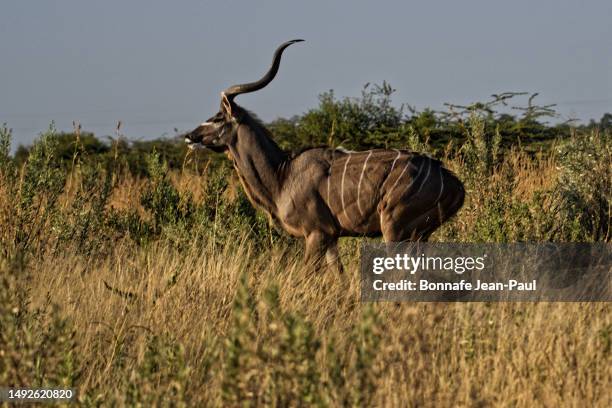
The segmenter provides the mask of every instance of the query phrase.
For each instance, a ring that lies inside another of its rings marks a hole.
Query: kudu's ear
[[[221,101],[221,110],[224,115],[226,119],[230,120],[233,116],[232,102],[228,99],[225,93],[221,93],[222,100]]]

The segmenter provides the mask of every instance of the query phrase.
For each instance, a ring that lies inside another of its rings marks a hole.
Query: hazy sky
[[[79,120],[85,128],[101,136],[111,134],[118,119],[124,122],[124,135],[134,139],[174,134],[173,129],[189,130],[217,111],[220,91],[234,83],[255,80],[268,69],[274,48],[287,39],[304,38],[306,42],[294,45],[286,51],[277,79],[263,91],[239,97],[236,101],[266,120],[299,114],[316,105],[319,93],[333,88],[338,96],[358,96],[364,83],[388,80],[397,91],[394,100],[421,108],[441,108],[444,102],[463,103],[487,99],[490,94],[503,91],[540,91],[539,103],[558,103],[563,117],[598,118],[612,110],[612,0],[416,1],[126,1],[50,1],[2,0],[0,7],[0,120],[13,128],[17,143],[29,142],[54,119],[59,129],[70,130],[72,120]]]

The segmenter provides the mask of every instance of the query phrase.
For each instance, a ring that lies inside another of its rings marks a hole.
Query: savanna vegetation
[[[76,388],[81,406],[553,406],[612,406],[612,315],[609,303],[391,303],[361,304],[359,293],[359,238],[340,241],[347,273],[342,278],[330,273],[310,274],[301,261],[302,244],[287,236],[250,205],[225,157],[209,152],[187,152],[182,141],[129,142],[120,136],[105,142],[76,127],[74,133],[43,132],[32,146],[20,148],[11,156],[11,132],[5,125],[0,131],[0,384],[8,386],[56,386]],[[465,182],[467,194],[463,210],[431,237],[436,242],[513,242],[517,241],[610,242],[612,115],[585,126],[546,123],[554,107],[536,105],[530,96],[526,106],[508,107],[521,94],[497,94],[491,101],[464,106],[449,105],[447,112],[419,111],[392,104],[390,85],[366,87],[360,98],[337,99],[332,92],[322,94],[319,105],[302,115],[269,123],[280,145],[287,149],[323,144],[359,149],[384,146],[408,148],[440,158]]]

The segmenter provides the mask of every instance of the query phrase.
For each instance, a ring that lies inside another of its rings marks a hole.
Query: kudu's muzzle
[[[182,135],[184,139],[185,142],[190,149],[202,148],[204,147],[201,142],[202,137],[198,137],[192,134],[195,132],[187,132]]]

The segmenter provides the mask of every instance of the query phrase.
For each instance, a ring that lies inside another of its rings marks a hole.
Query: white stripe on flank
[[[409,158],[409,160],[404,168],[389,191],[391,193],[394,189],[405,172],[409,166],[414,166],[410,160]],[[419,167],[419,175],[421,170]],[[412,185],[412,182],[411,183]]]
[[[391,169],[389,171],[389,175],[392,172],[395,166],[395,165],[401,154],[401,151],[397,149],[393,149],[398,153],[393,162],[392,163]]]
[[[444,183],[442,171],[442,167],[441,166],[439,167],[440,181],[441,184],[440,191],[438,198],[436,199],[436,203],[438,203],[439,202],[441,198],[443,193]]]
[[[428,170],[426,175],[422,183],[419,188],[415,194],[416,196],[420,192],[422,188],[427,181],[429,177],[431,170],[431,161],[432,160],[428,159]]]
[[[364,173],[369,159],[372,154],[372,152],[370,149],[369,153],[364,162],[358,185],[358,189],[357,194],[358,192],[357,201],[358,209],[361,215],[363,216],[363,212],[360,205],[360,189]]]
[[[330,166],[327,177],[327,205],[330,206],[330,182],[332,171],[332,167],[330,163]]]
[[[348,154],[348,157],[345,163],[341,182],[341,197],[342,209],[343,213],[345,212],[345,208],[344,191],[344,183],[347,166],[352,156],[351,154]]]
[[[327,182],[327,204],[331,209],[330,194],[330,182],[332,175],[332,171],[333,165],[335,158],[335,150],[336,149],[332,150],[332,157],[329,166]]]
[[[407,185],[406,191],[410,189],[410,188],[418,178],[420,175],[422,171],[422,167],[424,167],[421,165],[418,170],[417,175],[413,178],[408,186]],[[397,183],[401,177],[408,166],[413,164],[410,162],[409,162],[404,169],[400,175],[400,176],[396,181],[392,187],[389,191],[389,194],[391,194]]]

